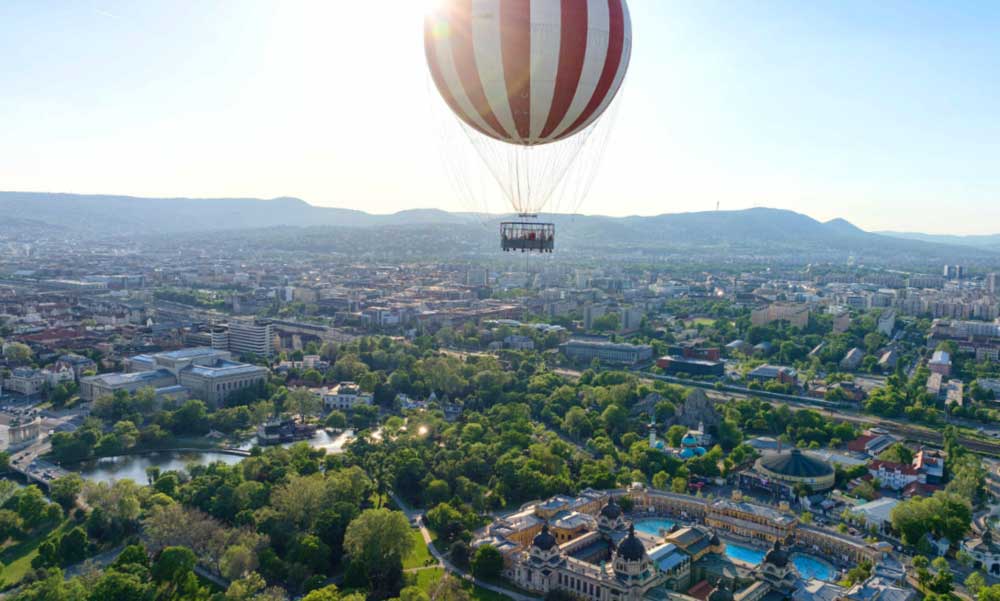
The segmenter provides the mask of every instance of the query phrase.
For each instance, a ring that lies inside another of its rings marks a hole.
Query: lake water
[[[236,464],[246,457],[210,451],[168,451],[141,455],[126,455],[99,459],[83,463],[71,469],[78,472],[86,480],[109,482],[124,479],[130,479],[144,485],[147,481],[146,468],[157,467],[163,472],[174,470],[184,470],[189,464],[206,465],[219,461],[229,465]],[[342,452],[345,444],[354,438],[353,431],[347,430],[334,436],[320,429],[313,438],[306,442],[313,448],[321,448],[332,454]],[[238,448],[248,450],[256,444],[255,438],[241,444]],[[290,443],[282,446],[289,446],[296,443]]]
[[[669,532],[676,522],[663,518],[656,518],[654,519],[646,519],[635,521],[635,527],[637,531],[654,536],[660,536],[660,532],[661,530]]]
[[[826,562],[808,555],[796,553],[792,557],[792,561],[800,575],[804,578],[814,578],[826,581],[831,581],[835,574],[831,566]],[[725,553],[729,558],[748,564],[755,567],[762,562],[766,554],[766,550],[736,543],[727,541]]]
[[[300,441],[282,444],[283,447],[288,447],[301,442],[307,442],[311,447],[324,449],[330,454],[334,454],[343,452],[343,446],[355,438],[353,429],[348,429],[336,434],[331,434],[320,428],[315,434],[313,438],[306,441]],[[240,444],[236,448],[245,450],[249,450],[257,445],[257,438],[254,436]]]
[[[231,465],[240,462],[245,457],[208,451],[200,452],[171,452],[167,451],[141,455],[127,455],[97,459],[80,464],[75,470],[86,480],[105,482],[111,482],[123,479],[131,479],[140,484],[147,484],[146,468],[155,466],[163,472],[174,470],[184,470],[189,464],[206,465],[219,461]]]

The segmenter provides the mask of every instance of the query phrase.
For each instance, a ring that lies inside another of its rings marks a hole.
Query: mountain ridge
[[[265,229],[277,226],[351,228],[480,227],[485,223],[481,216],[470,213],[454,213],[432,208],[409,209],[390,214],[373,214],[354,209],[315,206],[300,198],[284,196],[270,199],[248,198],[152,198],[115,195],[81,195],[65,193],[0,192],[0,214],[7,216],[8,228],[20,225],[46,226],[62,232],[85,231],[92,236],[111,234],[137,236]],[[752,252],[754,248],[764,249],[763,255],[804,252],[842,256],[872,256],[913,253],[937,259],[968,256],[983,258],[1000,257],[1000,249],[913,239],[864,231],[841,217],[823,222],[804,214],[788,210],[760,207],[741,210],[666,213],[652,216],[540,215],[542,220],[555,222],[562,240],[581,248],[658,249],[705,249],[713,253]],[[509,216],[490,216],[485,222],[492,225]]]

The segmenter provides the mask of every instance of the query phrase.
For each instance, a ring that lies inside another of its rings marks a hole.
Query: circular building
[[[773,482],[778,482],[793,489],[800,484],[806,485],[814,492],[819,492],[831,489],[834,485],[835,479],[835,469],[827,462],[805,454],[800,449],[792,449],[788,452],[768,453],[759,458],[755,464],[755,471],[762,477]]]

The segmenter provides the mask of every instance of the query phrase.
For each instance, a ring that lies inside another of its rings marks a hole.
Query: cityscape
[[[1000,214],[996,210],[996,71],[981,61],[999,55],[1000,9],[971,3],[688,3],[635,0],[432,0],[390,3],[128,3],[106,0],[92,6],[26,2],[0,7],[0,54],[25,67],[0,74],[0,175],[0,599],[28,601],[1000,601]]]

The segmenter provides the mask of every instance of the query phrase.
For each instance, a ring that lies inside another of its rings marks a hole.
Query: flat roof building
[[[632,365],[652,358],[653,351],[652,346],[577,339],[572,339],[559,346],[568,358],[575,360],[589,361],[595,358],[604,363],[615,363]]]

